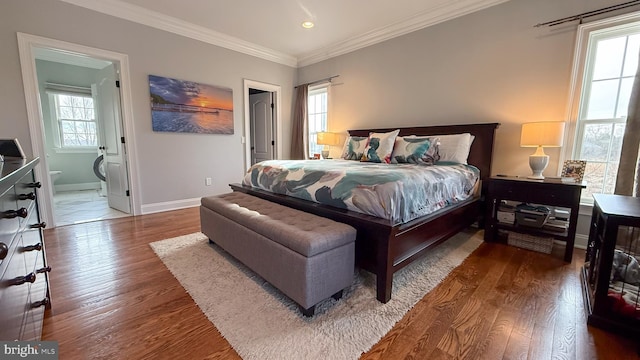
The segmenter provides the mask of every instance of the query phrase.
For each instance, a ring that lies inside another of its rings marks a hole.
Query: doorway
[[[43,220],[54,227],[68,224],[133,215],[136,209],[132,204],[134,188],[129,164],[130,154],[126,146],[126,122],[130,109],[130,102],[126,101],[127,96],[121,97],[120,84],[125,84],[122,72],[127,67],[126,56],[82,46],[24,34],[18,34],[20,52],[32,143],[34,155],[40,158],[40,165],[36,169],[36,176],[43,186],[38,195]]]
[[[245,171],[253,164],[264,160],[281,158],[282,150],[282,145],[280,139],[282,139],[282,127],[280,123],[280,110],[281,88],[280,86],[244,79],[244,86],[245,120],[245,136],[242,138],[245,143]]]
[[[274,96],[273,92],[266,91],[257,89],[249,88],[250,114],[250,135],[251,165],[262,161],[274,159],[275,151],[275,140],[274,136],[275,130],[273,111],[275,106],[273,100]]]

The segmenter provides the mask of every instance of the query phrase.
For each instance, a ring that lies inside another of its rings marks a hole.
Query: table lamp
[[[522,125],[521,138],[521,147],[537,147],[536,152],[529,157],[529,164],[533,174],[527,177],[533,179],[544,179],[543,172],[547,167],[549,160],[549,156],[544,153],[544,147],[561,147],[563,143],[565,124],[564,122],[534,122],[532,123],[526,123]]]
[[[329,158],[330,148],[331,146],[335,146],[340,145],[340,134],[336,133],[328,132],[317,132],[317,145],[323,145],[323,149],[321,152],[322,158],[327,159]]]

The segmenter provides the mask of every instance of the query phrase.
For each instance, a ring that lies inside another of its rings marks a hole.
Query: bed
[[[248,185],[238,184],[230,184],[232,190],[245,193],[351,225],[357,229],[356,248],[356,265],[375,274],[377,299],[385,304],[391,299],[393,274],[425,254],[432,248],[441,243],[476,221],[482,212],[480,191],[475,195],[449,205],[427,215],[405,219],[378,217],[357,212],[344,207],[331,206],[300,198],[276,193]],[[469,153],[468,163],[479,170],[480,183],[491,174],[491,163],[495,130],[499,124],[495,123],[459,125],[401,128],[398,136],[416,135],[420,136],[429,135],[470,133],[475,137]],[[348,131],[351,136],[368,136],[370,132],[385,133],[396,129],[364,129]]]

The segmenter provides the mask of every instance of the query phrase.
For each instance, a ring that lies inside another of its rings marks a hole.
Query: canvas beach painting
[[[154,131],[165,132],[178,132],[208,134],[234,134],[233,117],[233,95],[231,89],[201,84],[195,82],[162,77],[153,75],[149,75],[152,118],[152,127]]]

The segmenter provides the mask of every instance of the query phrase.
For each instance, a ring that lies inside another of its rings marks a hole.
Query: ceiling
[[[165,30],[291,66],[303,66],[352,51],[444,21],[486,8],[509,0],[280,0],[62,0],[62,1]],[[312,29],[305,29],[300,25],[309,19],[316,24]]]

